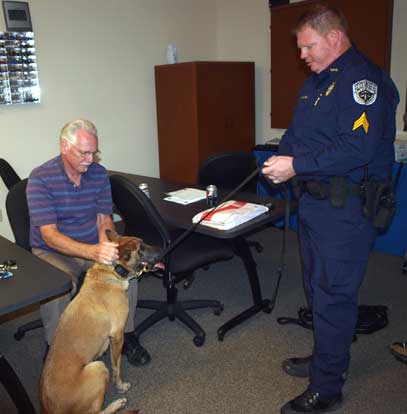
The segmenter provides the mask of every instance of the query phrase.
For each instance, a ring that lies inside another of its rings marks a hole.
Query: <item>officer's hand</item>
[[[119,258],[118,251],[118,244],[111,242],[100,242],[100,243],[93,245],[93,260],[96,262],[109,265]]]
[[[271,180],[276,184],[287,181],[296,175],[295,171],[293,167],[293,157],[287,156],[274,156],[265,161],[264,166],[262,172],[267,178]]]
[[[276,161],[278,157],[277,156],[273,156],[269,158],[263,163],[262,173],[265,177],[271,180],[274,178],[272,166],[275,161]]]

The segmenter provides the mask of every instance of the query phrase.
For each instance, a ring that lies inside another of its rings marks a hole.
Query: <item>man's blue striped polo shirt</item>
[[[80,186],[75,186],[68,177],[65,171],[61,157],[58,156],[34,169],[30,175],[27,187],[27,196],[30,218],[30,240],[31,246],[49,251],[53,251],[42,239],[39,228],[44,225],[51,224],[56,224],[58,229],[61,233],[78,241],[95,245],[98,241],[97,214],[112,215],[112,203],[110,183],[106,168],[93,162],[86,172],[82,174]]]

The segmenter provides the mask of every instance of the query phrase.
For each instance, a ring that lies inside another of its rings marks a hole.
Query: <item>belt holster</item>
[[[327,184],[319,181],[306,181],[305,183],[304,181],[306,192],[309,194],[314,198],[318,200],[322,200],[327,198],[328,194],[328,188]]]
[[[332,207],[339,208],[344,208],[345,204],[348,194],[347,180],[343,177],[338,176],[330,177],[329,192],[329,199]]]
[[[386,182],[381,182],[370,180],[371,181],[365,180],[362,186],[362,194],[363,214],[372,221],[373,226],[377,229],[379,233],[384,233],[390,225],[395,214],[396,210],[396,197],[390,178]]]
[[[336,208],[344,208],[345,204],[347,198],[353,196],[361,196],[361,188],[360,184],[356,184],[348,180],[347,178],[338,176],[330,177],[329,192],[329,198],[332,206]]]

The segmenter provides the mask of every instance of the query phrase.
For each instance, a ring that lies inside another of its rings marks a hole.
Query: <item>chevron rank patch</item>
[[[353,96],[356,103],[363,105],[372,105],[376,100],[378,87],[374,82],[364,79],[366,80],[361,80],[357,82],[352,85],[353,92]]]
[[[352,130],[353,131],[359,128],[359,127],[363,127],[364,130],[367,135],[369,128],[369,124],[366,113],[364,111],[361,116],[354,122]]]

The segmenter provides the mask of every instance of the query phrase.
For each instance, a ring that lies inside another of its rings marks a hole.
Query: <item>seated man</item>
[[[40,311],[46,335],[47,351],[51,342],[60,317],[76,290],[79,276],[95,262],[110,264],[118,258],[117,245],[108,241],[105,232],[106,228],[114,230],[112,216],[112,202],[109,178],[105,168],[96,162],[99,154],[97,130],[91,122],[86,120],[76,120],[64,125],[60,137],[60,155],[34,169],[30,175],[27,187],[27,196],[30,218],[30,241],[33,254],[59,268],[71,276],[73,288],[70,293],[53,299],[41,305]],[[128,292],[129,302],[129,315],[125,331],[125,340],[122,353],[126,354],[130,363],[138,366],[147,364],[150,359],[148,352],[141,346],[134,334],[134,317],[137,301],[137,281],[133,280],[130,284]]]

